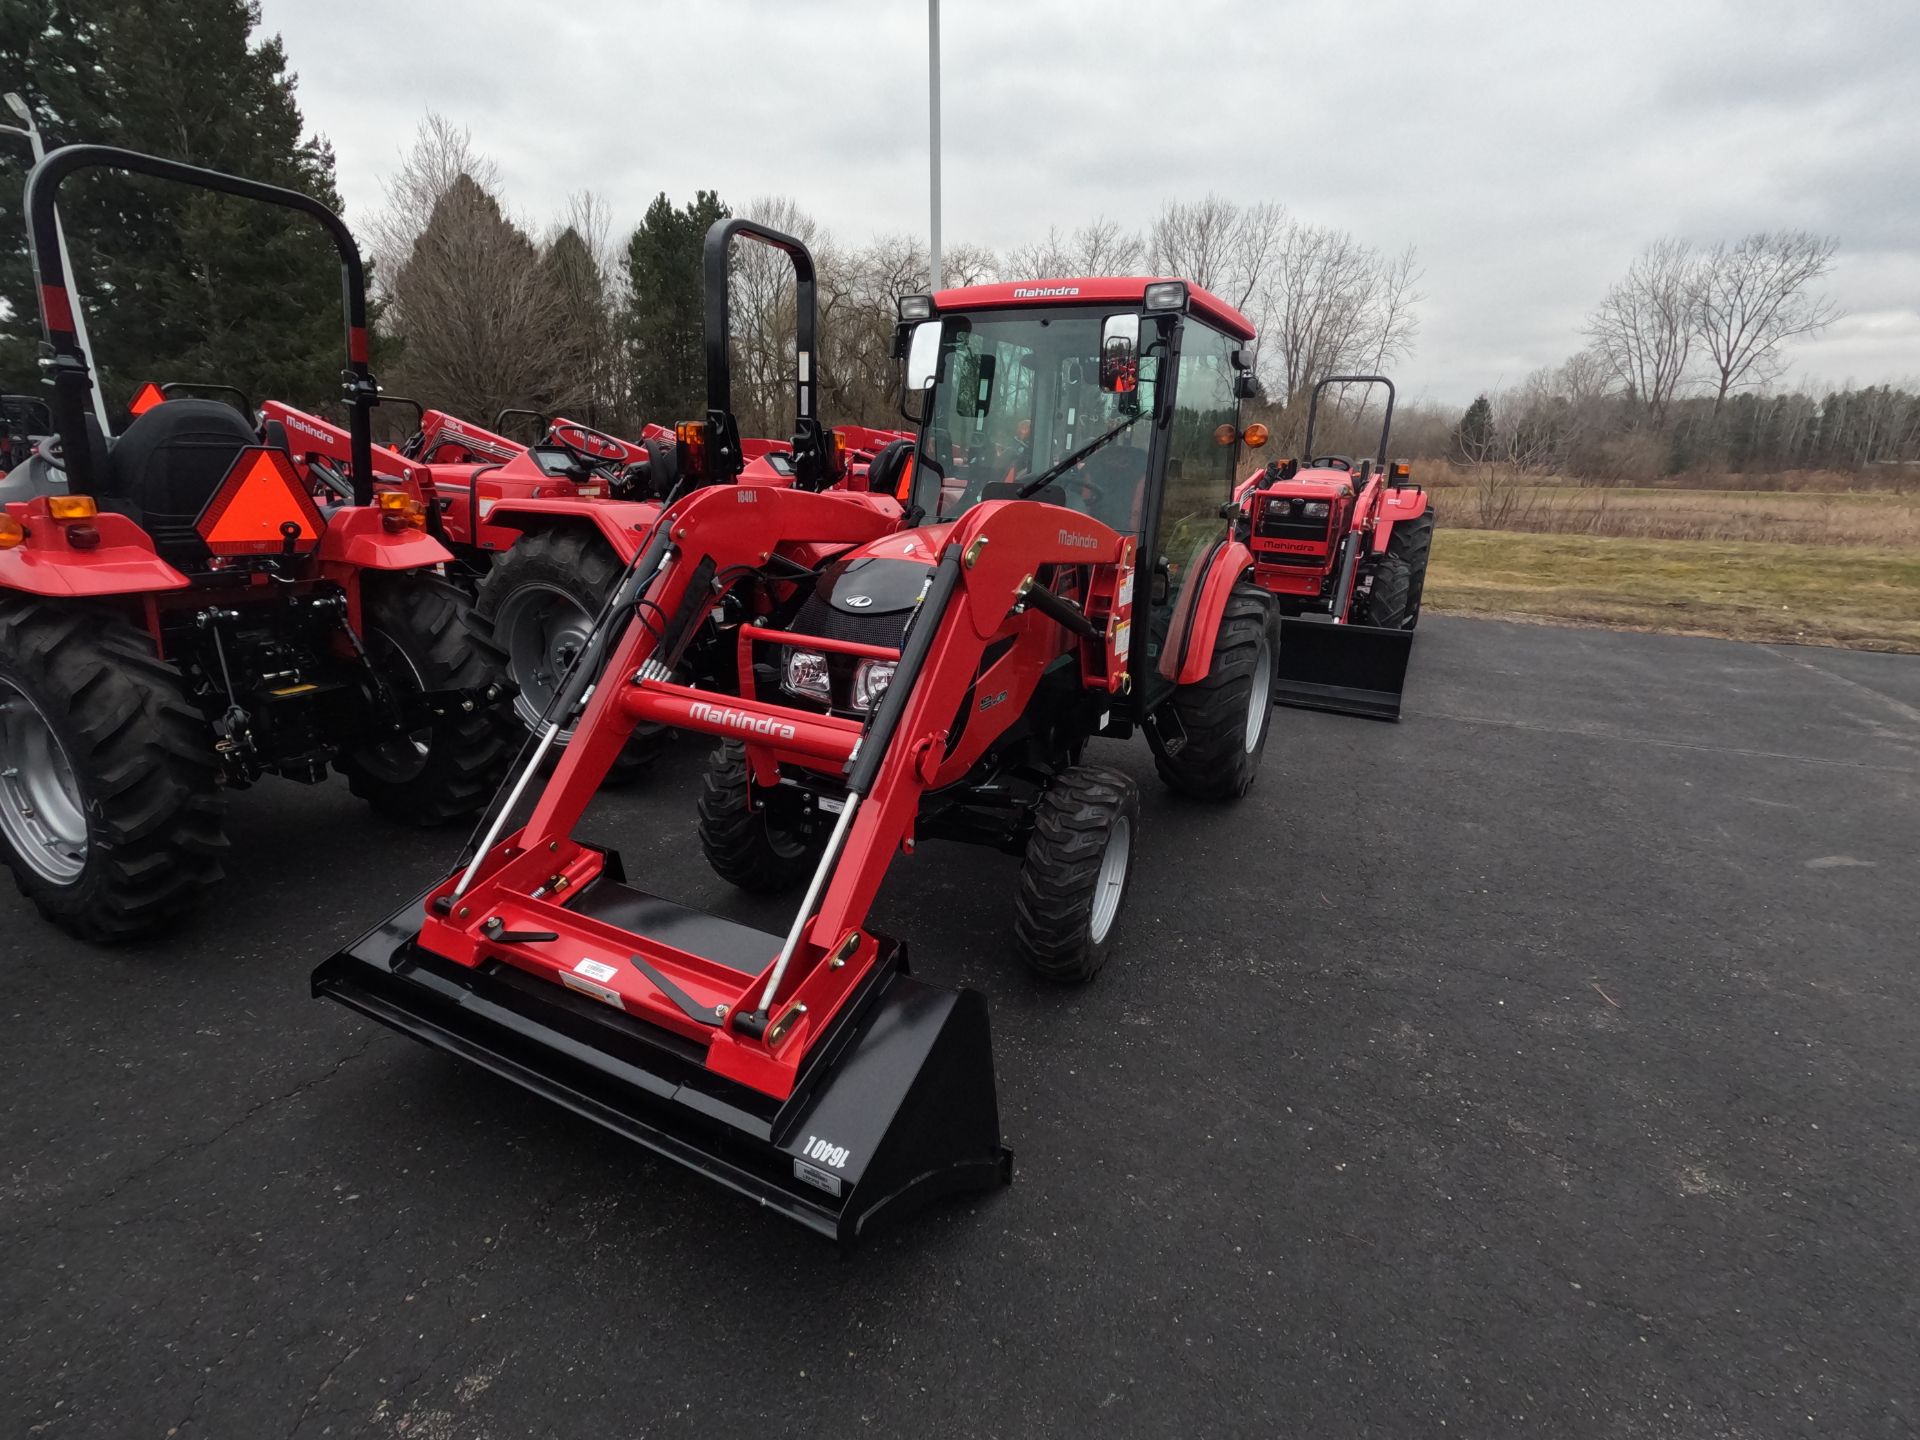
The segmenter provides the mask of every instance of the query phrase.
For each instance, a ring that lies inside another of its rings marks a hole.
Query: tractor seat
[[[206,558],[206,546],[193,526],[244,448],[261,443],[250,423],[228,403],[204,399],[182,398],[167,401],[137,416],[112,446],[98,498],[109,507],[129,515],[146,529],[163,557],[195,566]]]

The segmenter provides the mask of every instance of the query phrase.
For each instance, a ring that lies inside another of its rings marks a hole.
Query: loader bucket
[[[1289,617],[1284,619],[1275,687],[1275,703],[1397,722],[1414,632]]]
[[[813,1047],[792,1095],[783,1102],[708,1072],[686,1040],[598,1002],[493,960],[470,970],[417,945],[424,896],[321,964],[312,977],[313,993],[339,1002],[406,1035],[477,1065],[845,1245],[945,1194],[995,1188],[1011,1178],[1011,1153],[1001,1144],[985,997],[926,984],[907,974],[904,946],[890,940],[858,992]],[[573,906],[673,936],[677,944],[718,956],[757,954],[780,938],[630,889],[609,874],[582,891]]]

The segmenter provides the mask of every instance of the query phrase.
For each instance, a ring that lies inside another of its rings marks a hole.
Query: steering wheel
[[[1311,468],[1331,468],[1351,473],[1353,469],[1352,461],[1345,457],[1334,455],[1326,455],[1312,458],[1309,463]]]
[[[630,452],[626,443],[608,434],[575,422],[561,421],[549,427],[548,438],[590,469],[603,465],[627,463]]]

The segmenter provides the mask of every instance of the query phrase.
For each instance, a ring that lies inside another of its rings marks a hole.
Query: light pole
[[[930,175],[931,261],[930,288],[936,291],[941,288],[941,169],[940,41],[939,0],[929,0],[930,114]]]
[[[63,228],[56,208],[54,223],[59,261],[73,302],[71,306],[77,342],[92,368],[93,356],[84,318],[84,306],[81,302]],[[0,130],[20,135],[27,139],[36,165],[45,157],[46,149],[31,110],[19,94],[9,91],[4,97],[5,105],[22,123],[20,127],[0,126]],[[112,434],[101,387],[96,376],[92,388],[95,413],[103,437]]]

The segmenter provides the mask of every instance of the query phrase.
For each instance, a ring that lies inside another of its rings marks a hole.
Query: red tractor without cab
[[[1135,782],[1089,757],[1089,740],[1145,732],[1166,783],[1193,797],[1232,801],[1253,785],[1269,725],[1278,618],[1230,521],[1252,326],[1221,300],[1182,281],[1131,278],[982,286],[902,299],[900,337],[920,426],[901,518],[857,492],[734,484],[731,415],[719,405],[685,434],[689,484],[653,521],[543,721],[542,738],[475,844],[446,879],[315,971],[314,991],[503,1076],[843,1242],[935,1195],[1006,1182],[984,997],[911,978],[904,944],[869,929],[868,911],[893,858],[937,837],[982,843],[1019,856],[1014,949],[1037,974],[1065,981],[1091,978],[1111,952],[1140,838]],[[629,886],[615,854],[574,834],[595,790],[639,725],[690,730],[718,741],[701,800],[701,840],[716,871],[739,885],[801,895],[783,932],[757,931]],[[683,682],[687,650],[717,607],[734,616],[735,672],[723,690]],[[744,229],[811,267],[801,242],[731,220],[708,236],[709,256]],[[802,355],[799,456],[820,455],[807,429],[814,375]],[[532,784],[562,730],[572,736],[544,785]]]
[[[311,784],[335,767],[375,809],[414,824],[456,820],[483,809],[509,759],[514,735],[495,702],[503,692],[499,670],[467,637],[467,595],[436,572],[454,557],[429,534],[423,494],[394,483],[376,491],[368,415],[378,396],[369,368],[361,256],[342,220],[308,195],[101,145],[53,150],[29,174],[25,197],[52,390],[52,433],[0,485],[0,848],[21,890],[53,921],[90,940],[135,938],[171,920],[221,875],[223,789],[245,787],[269,772]],[[55,191],[75,171],[123,170],[295,210],[320,223],[340,251],[346,309],[349,455],[317,495],[286,449],[229,403],[203,398],[155,399],[115,437],[102,436],[92,414],[93,367],[75,332],[72,294],[53,237]]]
[[[1275,460],[1242,483],[1239,490],[1240,532],[1253,553],[1255,581],[1277,599],[1283,618],[1283,637],[1275,692],[1278,703],[1397,721],[1414,627],[1418,620],[1434,526],[1433,506],[1423,489],[1411,483],[1408,461],[1386,461],[1394,401],[1393,383],[1381,376],[1332,376],[1315,385],[1310,401],[1305,443],[1308,460]],[[1347,456],[1315,453],[1314,440],[1321,395],[1330,386],[1348,384],[1385,385],[1387,396],[1377,455],[1356,463]]]

